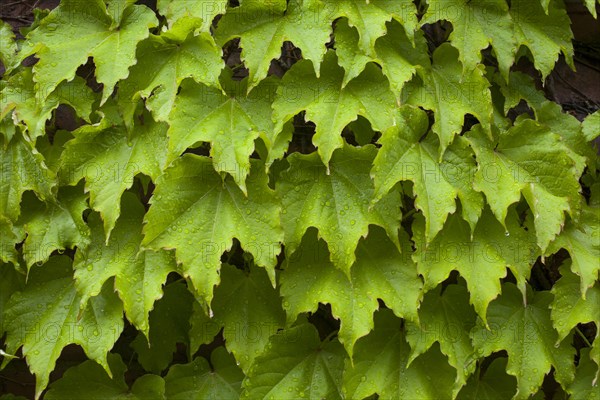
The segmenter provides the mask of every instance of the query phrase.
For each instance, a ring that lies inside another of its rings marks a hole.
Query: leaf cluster
[[[597,399],[600,358],[600,165],[593,142],[600,134],[600,111],[580,122],[538,90],[561,57],[573,67],[573,36],[563,0],[243,0],[235,4],[222,0],[158,0],[154,10],[134,0],[62,0],[55,10],[36,13],[36,20],[19,38],[1,21],[0,59],[6,71],[0,83],[0,356],[6,369],[23,357],[35,379],[35,398],[162,399],[218,398],[327,399],[472,399],[541,398],[553,381],[556,396]],[[50,378],[65,347],[78,344],[89,360],[68,369],[60,379]],[[57,117],[60,110],[69,112],[77,127],[65,127]],[[528,62],[537,72],[529,75],[519,71]],[[594,16],[597,2],[585,1]]]

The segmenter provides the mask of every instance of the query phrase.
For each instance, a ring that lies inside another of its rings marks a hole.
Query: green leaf
[[[18,228],[23,229],[27,234],[23,247],[23,256],[28,268],[37,263],[44,264],[55,250],[61,251],[68,248],[85,248],[89,243],[89,229],[83,218],[83,213],[87,208],[87,196],[83,191],[82,185],[75,187],[63,187],[59,189],[56,202],[45,203],[40,201],[30,192],[26,193],[22,201],[22,207],[24,211],[17,224]],[[100,283],[96,294],[98,294],[101,287]]]
[[[3,141],[4,147],[6,147],[6,143],[10,142],[14,136],[16,132],[17,128],[11,118],[10,119],[8,116],[3,119],[0,119],[0,136],[3,136]],[[4,81],[0,80],[0,89],[4,88]],[[0,100],[2,100],[1,96]]]
[[[440,159],[447,147],[462,130],[465,115],[470,114],[476,117],[485,130],[490,126],[492,114],[492,107],[489,83],[484,75],[484,67],[479,65],[471,71],[463,73],[463,68],[458,58],[459,52],[448,44],[442,44],[435,51],[433,55],[433,66],[419,74],[422,79],[414,79],[403,87],[403,95],[404,103],[434,111],[435,121],[431,129],[440,137]]]
[[[324,241],[317,239],[315,230],[311,229],[304,237],[300,246],[288,260],[280,279],[280,284],[289,323],[293,322],[301,312],[316,312],[319,303],[331,305],[333,317],[342,321],[338,337],[348,353],[352,357],[354,345],[359,338],[368,334],[373,329],[373,312],[379,308],[378,299],[382,299],[398,316],[417,321],[418,317],[416,312],[421,296],[421,280],[417,275],[416,267],[408,255],[400,254],[381,228],[371,230],[366,239],[360,241],[356,251],[357,257],[350,272],[350,279],[330,262],[327,247]],[[408,238],[403,236],[403,241],[408,249]]]
[[[573,35],[570,26],[571,22],[562,1],[550,1],[546,13],[539,1],[521,0],[512,0],[511,4],[510,13],[513,19],[515,36],[518,46],[526,46],[533,56],[535,68],[542,74],[542,82],[550,74],[562,51],[568,65],[574,69],[573,56],[574,52],[572,43]]]
[[[80,315],[80,299],[76,291],[72,274],[71,260],[65,256],[54,256],[43,266],[34,266],[29,273],[27,283],[24,290],[12,296],[5,311],[7,338],[7,352],[14,353],[21,345],[31,372],[36,375],[36,400],[48,384],[50,374],[63,348],[70,344],[79,344],[89,358],[97,362],[108,371],[107,354],[123,331],[123,309],[120,301],[109,285],[104,285],[100,294],[92,299]]]
[[[60,158],[64,150],[65,144],[70,140],[74,138],[70,131],[59,130],[55,132],[51,142],[49,136],[42,136],[36,140],[36,147],[43,156],[45,160],[45,163],[49,169],[55,173],[58,172],[60,165]]]
[[[278,160],[283,158],[287,154],[290,143],[293,138],[294,129],[293,120],[291,120],[283,125],[281,132],[273,130],[268,134],[261,135],[262,142],[267,152],[266,155],[260,151],[261,146],[260,143],[256,146],[256,151],[260,156],[261,159],[265,160],[265,166],[270,169],[271,166]]]
[[[40,61],[33,66],[34,80],[45,91],[41,98],[46,98],[63,80],[72,81],[78,67],[86,63],[89,56],[94,59],[96,80],[103,85],[102,104],[108,99],[118,81],[127,77],[129,68],[136,63],[135,52],[137,44],[150,34],[149,29],[158,25],[155,15],[148,7],[141,5],[129,5],[120,9],[121,15],[117,16],[107,8],[103,0],[94,0],[83,2],[76,0],[64,0],[41,21],[39,26],[27,35],[29,49],[25,51],[25,56],[35,52]],[[120,18],[115,21],[115,16]]]
[[[414,239],[417,249],[413,257],[417,264],[419,273],[424,277],[426,290],[434,288],[449,277],[451,270],[457,270],[466,281],[470,296],[470,301],[478,315],[485,321],[488,304],[500,294],[501,290],[500,280],[506,276],[508,266],[516,279],[520,289],[525,293],[525,285],[530,273],[530,267],[537,256],[535,247],[526,231],[520,225],[516,213],[511,213],[506,224],[506,229],[496,220],[487,207],[472,234],[468,224],[456,214],[450,216],[441,232],[428,244],[424,235],[424,222],[422,217],[418,216],[413,225]]]
[[[567,260],[560,268],[561,278],[556,282],[552,288],[552,294],[554,294],[554,300],[550,306],[552,322],[558,333],[558,340],[563,340],[569,333],[574,328],[579,324],[593,322],[597,327],[600,326],[600,289],[597,279],[593,287],[587,290],[587,295],[582,298],[579,290],[581,286],[580,279],[573,273],[569,269],[569,263]],[[600,366],[600,353],[598,351],[598,345],[600,342],[600,331],[596,328],[596,337],[594,340],[594,345],[590,353],[591,358]],[[600,367],[596,371],[594,382],[598,382],[598,378],[600,375]]]
[[[271,337],[267,348],[263,355],[257,357],[244,382],[244,391],[241,397],[256,399],[275,398],[279,400],[293,400],[300,397],[314,399],[342,399],[341,385],[344,357],[344,349],[337,340],[321,342],[317,331],[313,325],[305,322],[279,332]]]
[[[286,0],[273,0],[266,2],[259,0],[244,0],[240,6],[235,8],[229,8],[219,22],[215,33],[217,41],[220,47],[232,39],[240,38],[241,58],[249,70],[248,91],[253,88],[266,77],[272,60],[280,57],[282,47],[285,41],[290,41],[296,46],[301,48],[303,58],[311,61],[315,74],[319,76],[319,67],[326,52],[325,44],[329,41],[331,30],[331,18],[321,0],[295,0],[286,5]]]
[[[591,141],[595,139],[600,136],[600,111],[596,111],[595,113],[588,115],[582,124],[583,135],[587,141]]]
[[[549,292],[532,292],[529,287],[525,297],[513,283],[504,283],[502,289],[502,295],[495,301],[490,304],[487,315],[487,319],[491,330],[486,329],[481,321],[472,331],[473,343],[479,357],[484,357],[496,351],[505,350],[508,354],[507,373],[517,378],[517,392],[513,399],[526,399],[540,388],[545,374],[549,372],[552,366],[555,370],[554,375],[558,382],[564,385],[572,381],[574,372],[573,358],[575,350],[570,344],[571,340],[563,340],[558,347],[554,344],[558,342],[558,335],[552,326],[548,307],[552,301],[553,297]]]
[[[487,138],[480,126],[475,127],[466,135],[476,155],[479,168],[475,176],[475,189],[483,191],[496,218],[504,224],[508,207],[519,200],[522,194],[533,213],[538,245],[543,251],[560,231],[565,221],[565,211],[575,215],[578,209],[580,184],[574,173],[575,162],[569,156],[569,151],[560,138],[547,127],[528,119],[520,119],[515,125],[506,131],[502,131],[494,142]]]
[[[386,34],[386,23],[393,20],[397,21],[404,29],[408,38],[412,41],[414,33],[418,28],[417,13],[417,9],[411,0],[400,0],[396,1],[378,0],[362,1],[364,0],[335,0],[327,3],[328,15],[331,20],[341,17],[347,17],[349,26],[357,28],[359,35],[359,41],[358,45],[362,52],[371,56],[375,56],[376,40]]]
[[[387,24],[387,34],[376,40],[374,56],[370,56],[359,48],[359,35],[357,30],[349,26],[347,19],[341,19],[336,22],[335,31],[335,43],[339,66],[343,67],[345,71],[343,86],[361,74],[368,62],[374,62],[382,66],[382,71],[389,81],[390,87],[398,99],[404,84],[410,80],[419,69],[430,66],[430,61],[427,55],[427,44],[421,31],[415,32],[413,44],[401,25],[397,21],[393,20]]]
[[[164,296],[156,302],[154,309],[150,312],[149,323],[150,328],[148,338],[140,333],[131,344],[138,356],[138,360],[145,370],[159,374],[169,366],[173,359],[173,354],[177,349],[177,343],[188,344],[189,340],[188,332],[190,328],[189,321],[192,310],[193,297],[184,283],[172,283],[164,287]]]
[[[25,284],[25,276],[19,271],[11,265],[7,264],[0,264],[0,335],[4,336],[6,323],[4,315],[8,302],[12,294],[19,291],[22,291]]]
[[[483,373],[471,375],[467,384],[458,394],[457,400],[505,400],[513,397],[516,391],[516,379],[512,376],[506,373],[507,358],[502,357],[500,358],[495,358]]]
[[[408,364],[412,363],[416,358],[430,349],[436,341],[439,345],[441,352],[448,357],[448,363],[456,369],[457,374],[453,390],[454,395],[466,384],[468,376],[474,371],[476,366],[472,357],[474,351],[469,334],[471,328],[475,326],[476,315],[469,303],[469,294],[465,286],[452,284],[447,286],[441,293],[441,286],[427,293],[424,298],[419,308],[419,325],[409,322],[406,327],[406,340],[410,344],[411,352]]]
[[[567,392],[572,395],[571,399],[576,400],[596,400],[600,399],[600,392],[597,381],[597,372],[598,367],[590,358],[590,350],[584,347],[581,351],[579,363],[573,383],[567,388]]]
[[[211,143],[210,155],[213,159],[214,168],[219,172],[225,172],[231,175],[244,193],[247,193],[246,179],[250,169],[249,158],[255,150],[254,141],[261,136],[269,145],[274,138],[274,125],[271,119],[271,105],[279,80],[271,77],[264,80],[248,94],[246,89],[247,79],[237,83],[231,79],[231,70],[223,74],[222,85],[225,89],[226,95],[219,90],[198,84],[190,80],[184,81],[170,117],[169,142],[169,150],[173,159],[198,142],[203,141]]]
[[[429,6],[423,18],[419,23],[434,23],[440,20],[445,20],[451,22],[453,30],[449,37],[450,42],[459,52],[459,59],[463,66],[464,72],[473,71],[481,62],[481,51],[492,45],[501,71],[504,76],[508,77],[509,70],[514,60],[516,41],[513,29],[513,21],[509,13],[509,8],[505,0],[428,0]]]
[[[590,206],[594,209],[595,208],[600,207],[600,177],[596,173],[594,177],[593,170],[587,174],[583,176],[581,180],[589,186],[590,190],[590,195],[589,202]],[[596,158],[596,168],[600,168],[600,158]]]
[[[411,350],[406,340],[401,320],[394,316],[390,310],[381,310],[375,314],[375,328],[373,332],[357,342],[353,365],[346,359],[346,370],[344,376],[344,391],[349,399],[362,399],[377,393],[381,399],[448,399],[452,397],[452,386],[455,379],[455,372],[436,346],[417,358],[409,366],[409,359]]]
[[[585,0],[584,2],[586,6],[592,15],[597,19],[597,15],[596,8],[597,4],[600,4],[600,2],[597,0]]]
[[[569,220],[566,224],[564,229],[549,246],[546,252],[546,255],[552,254],[558,252],[562,247],[568,251],[572,261],[571,266],[571,270],[581,278],[580,283],[580,291],[583,299],[586,299],[586,292],[592,287],[599,278],[600,265],[597,264],[600,257],[600,207],[590,207],[584,206],[578,223]]]
[[[236,400],[240,398],[241,384],[244,376],[240,368],[236,365],[234,357],[228,353],[223,347],[218,347],[212,352],[210,363],[203,357],[198,357],[188,364],[172,366],[165,378],[166,386],[166,398],[170,400],[198,400],[205,399]]]
[[[252,266],[248,272],[245,272],[225,263],[221,268],[221,284],[215,289],[211,307],[214,313],[214,321],[225,327],[223,334],[227,349],[233,353],[243,371],[247,371],[257,355],[261,354],[268,342],[271,335],[284,326],[285,322],[285,314],[281,306],[281,301],[278,291],[274,289],[265,270]]]
[[[201,21],[191,18],[184,18],[176,22],[169,31],[164,32],[159,36],[153,35],[139,44],[137,51],[137,63],[130,68],[129,75],[127,79],[119,84],[119,103],[124,106],[126,124],[132,125],[132,120],[139,98],[144,98],[146,107],[152,111],[154,118],[158,121],[168,121],[168,116],[175,102],[179,86],[184,79],[190,77],[196,81],[211,86],[219,87],[218,80],[222,68],[221,49],[217,47],[209,33],[203,33],[195,37],[194,32],[201,25]],[[191,4],[187,0],[178,3]]]
[[[17,121],[27,133],[28,138],[33,142],[39,137],[44,135],[46,122],[51,118],[54,110],[61,104],[67,104],[75,110],[76,114],[88,122],[96,96],[88,86],[83,78],[76,76],[71,82],[62,82],[52,93],[45,93],[45,88],[34,82],[32,70],[27,68],[9,78],[1,93],[3,106],[0,115],[1,119],[12,111],[13,121]]]
[[[329,174],[315,152],[308,155],[292,154],[286,158],[289,162],[290,168],[282,173],[276,184],[276,189],[281,199],[282,205],[281,221],[285,234],[286,254],[291,255],[299,245],[304,234],[309,227],[317,227],[320,236],[326,241],[330,251],[330,257],[334,264],[348,275],[352,264],[355,260],[354,252],[359,238],[367,236],[370,223],[383,227],[394,244],[399,248],[398,234],[400,213],[400,196],[395,190],[371,208],[369,203],[373,197],[373,184],[368,173],[377,152],[375,147],[371,145],[358,148],[346,145],[334,153],[329,168]]]
[[[492,76],[490,80],[497,84],[504,98],[504,113],[507,114],[512,109],[518,106],[521,100],[525,100],[535,113],[547,100],[543,92],[537,88],[536,83],[532,76],[526,74],[518,71],[511,71],[507,81],[497,73]]]
[[[593,345],[590,351],[590,358],[595,362],[598,367],[596,370],[595,377],[594,375],[593,382],[594,386],[598,386],[600,375],[600,334],[598,330],[597,330]]]
[[[600,326],[600,288],[596,281],[596,285],[587,290],[587,294],[585,300],[581,297],[579,277],[570,270],[569,266],[570,262],[566,261],[559,269],[561,277],[552,288],[552,292],[554,299],[550,306],[551,310],[551,317],[554,327],[558,333],[558,341],[562,341],[570,332],[570,331],[580,323],[594,322],[596,326]]]
[[[574,116],[563,111],[561,106],[551,101],[546,101],[536,111],[537,121],[551,128],[552,132],[560,136],[562,140],[569,150],[568,156],[575,162],[574,172],[577,176],[581,176],[587,164],[590,169],[595,167],[596,153],[593,148],[587,141],[582,129],[582,125]]]
[[[238,238],[243,249],[251,253],[257,265],[266,267],[270,278],[274,283],[274,270],[283,237],[279,219],[280,205],[271,189],[267,186],[267,176],[261,163],[252,161],[249,179],[247,198],[229,175],[223,179],[214,169],[210,158],[187,154],[173,162],[163,175],[156,180],[156,188],[150,201],[151,206],[145,218],[143,247],[157,250],[163,248],[176,249],[176,256],[184,275],[191,278],[195,288],[206,303],[210,304],[214,286],[219,283],[220,258],[223,253],[231,249],[233,238]]]
[[[53,194],[56,178],[54,173],[45,165],[43,156],[20,134],[16,134],[10,141],[0,136],[0,194],[0,217],[16,222],[20,214],[20,204],[23,193],[28,190],[33,190],[40,199],[49,201],[53,198]]]
[[[473,189],[473,179],[476,169],[476,164],[471,151],[462,137],[458,138],[445,152],[441,163],[438,163],[438,142],[431,135],[423,139],[429,128],[429,119],[425,112],[417,108],[406,106],[401,108],[398,114],[398,125],[384,132],[378,142],[382,146],[374,160],[371,172],[375,187],[375,202],[387,193],[400,181],[409,180],[414,182],[415,208],[423,212],[426,223],[425,237],[429,241],[441,230],[448,215],[456,211],[456,198],[460,198],[464,217],[474,229],[483,209],[483,196]]]
[[[21,368],[37,379],[37,397],[111,399],[396,399],[595,397],[600,370],[600,334],[594,325],[600,325],[600,161],[597,156],[598,112],[580,121],[545,95],[544,85],[560,56],[573,66],[573,35],[564,0],[267,0],[64,0],[51,10],[33,10],[33,22],[19,31],[0,21],[0,324],[0,368]],[[65,370],[63,352],[80,346],[91,360]],[[549,278],[538,272],[558,261]],[[516,72],[529,62],[536,73]],[[584,0],[580,6],[596,7],[600,1]]]
[[[545,13],[548,14],[548,10],[549,4],[552,0],[539,0]]]
[[[228,3],[228,0],[200,0],[191,2],[178,0],[157,0],[157,9],[159,13],[167,18],[168,25],[172,27],[178,21],[185,17],[191,17],[202,19],[201,31],[209,33],[212,22],[217,15],[224,14]]]
[[[15,35],[13,32],[11,25],[3,21],[0,21],[0,61],[4,67],[5,71],[3,75],[12,71],[18,64],[18,59],[17,55],[18,51],[18,46],[15,40]]]
[[[560,105],[546,99],[544,92],[539,90],[532,76],[516,71],[510,73],[508,83],[496,74],[491,78],[499,87],[501,92],[505,99],[503,111],[507,114],[509,110],[518,106],[521,100],[525,100],[533,110],[537,121],[547,126],[556,134],[563,138],[565,144],[570,150],[569,155],[577,164],[577,170],[580,175],[585,166],[586,158],[589,167],[594,168],[595,151],[588,143],[582,129],[582,124],[573,116],[563,111]]]
[[[34,20],[30,26],[24,26],[19,29],[20,35],[26,36],[33,30],[37,28],[42,20],[50,13],[51,9],[34,8],[32,11]]]
[[[370,122],[360,115],[358,119],[350,123],[347,128],[352,132],[356,141],[359,146],[364,146],[371,143],[376,134],[376,133],[371,127]]]
[[[189,354],[195,354],[201,345],[208,344],[212,342],[223,326],[219,324],[206,313],[202,304],[198,301],[194,301],[190,318],[190,332],[189,330],[190,347]]]
[[[137,379],[130,391],[125,381],[124,376],[126,366],[119,355],[110,353],[108,357],[108,363],[112,377],[98,364],[89,360],[67,370],[62,378],[52,384],[44,399],[49,400],[73,399],[108,400],[159,400],[164,399],[165,383],[160,376],[152,375],[145,375]]]
[[[492,77],[493,81],[499,86],[501,92],[505,99],[503,112],[508,113],[510,109],[517,107],[521,100],[525,100],[532,109],[538,122],[549,127],[552,131],[563,139],[564,143],[570,150],[568,154],[576,163],[576,170],[579,175],[583,172],[586,162],[590,169],[593,169],[596,156],[594,149],[589,144],[584,132],[585,124],[581,124],[575,117],[568,113],[564,112],[560,105],[546,99],[544,92],[538,90],[533,77],[513,70],[510,74],[508,83],[497,74]]]
[[[149,331],[148,316],[156,301],[163,296],[162,286],[171,271],[177,271],[175,256],[172,252],[162,251],[140,251],[139,247],[142,240],[142,223],[145,211],[144,207],[132,193],[126,192],[122,199],[122,215],[118,220],[108,243],[106,244],[100,216],[96,212],[90,215],[87,220],[91,230],[91,242],[88,248],[78,248],[75,257],[74,266],[77,291],[81,294],[81,307],[85,306],[89,298],[98,294],[103,284],[111,277],[115,277],[114,288],[123,302],[126,315],[133,325],[147,336]]]
[[[90,193],[90,206],[100,213],[104,222],[104,227],[107,243],[120,213],[120,199],[124,191],[133,185],[134,178],[138,173],[146,174],[154,180],[161,174],[167,160],[167,124],[154,122],[149,114],[145,114],[144,121],[137,124],[130,136],[123,125],[117,124],[108,116],[111,111],[107,110],[107,114],[99,124],[84,126],[73,132],[75,139],[68,141],[61,157],[61,169],[59,174],[62,184],[74,185],[85,177],[85,190]]]
[[[12,263],[17,266],[18,262],[18,255],[15,245],[23,240],[18,237],[16,232],[11,221],[4,217],[5,216],[0,215],[0,262]]]
[[[335,150],[344,146],[344,141],[341,135],[343,129],[360,115],[368,119],[375,131],[383,131],[395,124],[392,111],[397,107],[394,95],[390,90],[388,81],[377,66],[371,63],[367,64],[363,72],[343,87],[344,69],[337,65],[337,56],[332,50],[326,54],[321,67],[321,77],[316,76],[310,62],[305,60],[299,61],[285,74],[277,91],[277,96],[273,104],[273,120],[276,121],[275,131],[279,132],[285,123],[300,112],[305,111],[305,119],[316,123],[316,132],[312,140],[323,162],[328,165]]]

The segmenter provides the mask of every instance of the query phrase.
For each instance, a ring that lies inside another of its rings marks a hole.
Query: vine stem
[[[414,214],[416,213],[416,209],[411,209],[411,210],[407,212],[407,213],[403,215],[403,220],[408,218]]]
[[[31,386],[31,384],[27,384],[27,383],[20,382],[16,380],[3,375],[0,375],[1,378],[11,382],[12,383],[20,385],[22,387]]]
[[[182,278],[179,278],[176,280],[170,283],[171,284],[175,284],[181,282],[186,281],[186,278],[184,277],[180,277]]]
[[[329,334],[323,339],[322,343],[325,343],[332,339],[333,337],[339,333],[338,331],[334,331]]]
[[[577,333],[583,340],[586,345],[591,348],[592,346],[592,345],[587,338],[581,331],[578,327],[575,327],[575,330]]]

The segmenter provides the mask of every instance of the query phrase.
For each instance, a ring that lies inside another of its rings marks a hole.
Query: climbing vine
[[[600,357],[600,184],[595,140],[600,134],[599,111],[580,121],[545,96],[543,86],[559,59],[574,67],[571,24],[562,0],[240,0],[159,0],[151,6],[132,0],[62,0],[54,10],[36,10],[34,23],[16,35],[7,23],[1,22],[0,60],[4,68],[0,90],[0,357],[4,371],[23,361],[35,378],[35,398],[250,399],[458,399],[597,398]],[[63,350],[77,344],[89,358],[56,374]],[[70,115],[70,127],[57,117],[60,112]],[[598,2],[584,1],[594,17]]]

